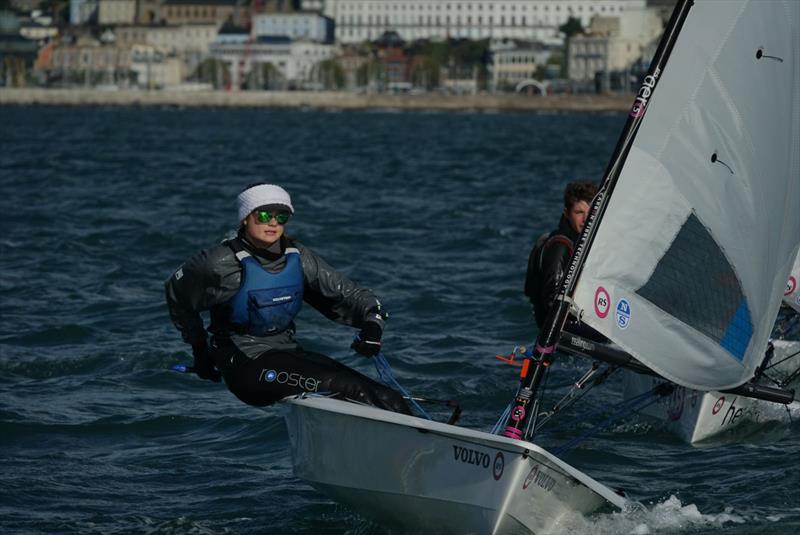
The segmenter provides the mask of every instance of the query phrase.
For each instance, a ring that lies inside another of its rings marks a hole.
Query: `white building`
[[[178,58],[168,57],[148,45],[136,45],[131,49],[130,62],[130,70],[136,73],[137,87],[151,89],[160,89],[180,85],[184,77],[184,66]]]
[[[540,44],[530,43],[517,43],[511,42],[505,46],[499,46],[492,43],[492,61],[490,65],[491,81],[492,90],[505,89],[515,89],[525,82],[537,81],[531,84],[541,92],[544,87],[540,80],[536,80],[536,74],[539,67],[546,64],[551,55],[551,51]]]
[[[50,25],[44,25],[32,20],[32,21],[21,24],[19,30],[20,35],[21,35],[27,39],[35,41],[43,41],[57,36],[59,32],[57,27]]]
[[[119,26],[114,29],[115,35],[115,43],[119,46],[125,48],[131,48],[138,45],[147,45],[163,56],[178,58],[183,64],[183,72],[190,73],[208,55],[210,44],[216,40],[218,28],[217,24],[190,24],[175,26],[162,25],[152,26]]]
[[[98,11],[98,24],[103,25],[131,24],[135,21],[137,8],[135,0],[99,0]]]
[[[305,11],[309,11],[322,12],[325,6],[325,0],[301,0],[300,6],[301,10]]]
[[[183,55],[193,53],[207,54],[210,46],[217,36],[218,27],[214,24],[189,24],[178,26],[160,26],[148,28],[146,35],[146,43],[165,53],[172,55]]]
[[[646,0],[404,0],[326,0],[323,13],[335,20],[337,42],[351,43],[377,39],[384,31],[395,30],[404,40],[460,38],[478,39],[489,38],[509,38],[557,44],[562,43],[562,36],[557,29],[571,17],[578,18],[583,26],[587,26],[594,15],[614,16],[631,9],[645,8]]]
[[[265,36],[283,36],[295,40],[305,40],[319,42],[332,42],[334,35],[333,20],[316,13],[265,13],[252,16],[252,33],[254,37]]]
[[[238,40],[229,34],[211,44],[210,48],[211,56],[227,63],[231,77],[231,87],[238,88],[256,64],[272,64],[288,84],[301,87],[306,83],[314,80],[316,70],[320,62],[335,57],[339,51],[338,46],[304,41],[291,41],[287,39],[274,40],[262,38],[251,41],[246,34],[239,34]]]
[[[593,81],[597,72],[605,73],[625,71],[636,61],[646,55],[646,51],[651,49],[653,42],[660,38],[663,31],[662,20],[656,9],[647,8],[627,11],[617,17],[594,17],[585,35],[575,35],[570,40],[568,54],[568,78],[577,81]]]

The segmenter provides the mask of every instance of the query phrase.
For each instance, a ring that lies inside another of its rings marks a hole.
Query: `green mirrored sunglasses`
[[[278,224],[283,225],[287,223],[290,218],[290,214],[285,212],[272,212],[264,210],[255,211],[256,216],[256,220],[261,224],[267,224],[274,218]]]

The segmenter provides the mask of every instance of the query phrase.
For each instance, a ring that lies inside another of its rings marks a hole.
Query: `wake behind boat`
[[[377,409],[372,407],[320,396],[302,396],[284,399],[295,474],[329,496],[383,525],[419,532],[464,534],[527,533],[549,533],[567,516],[626,507],[626,499],[533,443]]]

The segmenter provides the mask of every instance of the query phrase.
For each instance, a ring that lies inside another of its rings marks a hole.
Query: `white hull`
[[[296,397],[283,400],[295,474],[325,494],[383,525],[419,532],[440,533],[548,533],[564,518],[577,513],[586,514],[605,508],[624,508],[627,500],[534,444],[333,399],[320,397]]]
[[[703,392],[675,385],[673,393],[668,397],[662,398],[640,412],[644,415],[666,423],[666,430],[675,434],[689,444],[696,445],[735,441],[753,435],[765,427],[791,423],[793,414],[800,409],[800,404],[796,401],[787,408],[781,404],[713,391]],[[664,380],[628,371],[624,371],[624,398],[628,399],[649,391]],[[774,363],[800,349],[800,342],[779,341],[774,341],[775,349]],[[780,378],[798,364],[795,359],[773,368],[769,375]],[[797,383],[789,386],[797,388]]]

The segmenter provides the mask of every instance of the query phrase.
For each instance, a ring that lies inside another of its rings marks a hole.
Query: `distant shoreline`
[[[623,112],[629,110],[633,97],[629,95],[567,95],[535,96],[510,94],[496,95],[465,95],[461,96],[434,94],[410,95],[360,94],[345,92],[267,91],[228,92],[224,91],[117,90],[77,89],[18,89],[2,88],[0,92],[0,106],[16,105],[29,106],[163,106],[190,107],[244,107],[311,108],[345,110],[385,109],[404,110],[491,111],[514,112]]]

